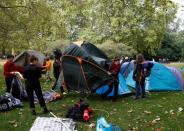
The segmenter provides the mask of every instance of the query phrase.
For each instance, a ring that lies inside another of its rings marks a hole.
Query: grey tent
[[[16,65],[19,66],[25,66],[29,63],[29,59],[31,55],[33,55],[37,57],[39,61],[39,62],[42,66],[45,58],[45,55],[38,51],[31,50],[27,50],[25,51],[24,51],[14,58],[14,60],[13,60]]]

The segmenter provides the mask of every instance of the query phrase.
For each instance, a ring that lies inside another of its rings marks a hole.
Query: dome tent
[[[149,77],[147,78],[146,79],[146,87],[145,85],[146,90],[151,91],[177,91],[183,90],[183,85],[180,83],[183,83],[182,75],[178,75],[181,73],[174,74],[169,68],[162,64],[155,62],[153,62],[153,68],[151,69],[151,73]],[[131,86],[131,87],[135,88],[135,82],[132,77],[133,75],[133,70],[128,76],[126,80],[127,85]]]
[[[31,50],[27,50],[22,52],[17,56],[15,57],[13,61],[14,61],[14,63],[18,66],[22,66],[22,67],[27,65],[29,63],[29,59],[31,55],[33,55],[38,58],[39,65],[40,63],[42,65],[44,61],[45,57],[45,55],[38,51]]]

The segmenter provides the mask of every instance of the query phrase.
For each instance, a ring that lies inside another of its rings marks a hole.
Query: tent
[[[149,77],[147,78],[146,79],[146,87],[145,85],[146,90],[151,91],[167,91],[178,90],[182,90],[183,88],[183,82],[182,75],[177,70],[177,73],[173,73],[175,72],[169,69],[169,68],[162,64],[155,62],[153,62],[153,68],[151,69],[151,73]],[[133,71],[131,71],[131,72],[128,76],[126,80],[127,85],[131,86],[131,87],[135,88],[135,82],[132,77],[133,75]]]
[[[180,71],[175,67],[166,67],[170,69],[169,70],[173,73],[177,80],[180,85],[180,87],[184,88],[182,87],[184,87],[184,83],[182,75]]]
[[[99,49],[94,45],[88,42],[76,42],[78,43],[73,43],[68,46],[63,53],[62,62],[63,70],[57,83],[57,87],[61,87],[60,86],[63,82],[66,88],[70,90],[75,90],[81,92],[96,92],[96,93],[101,95],[105,93],[110,87],[109,86],[113,81],[113,77],[107,73],[106,69],[108,68],[108,64],[110,63],[110,60],[104,52]],[[119,75],[120,80],[119,91],[119,95],[125,94],[130,92],[128,88],[122,75]],[[114,91],[112,90],[108,95],[108,96],[112,96]]]
[[[126,78],[127,78],[129,74],[134,68],[134,61],[129,61],[131,62],[124,62],[121,66],[120,72],[126,80]]]
[[[44,60],[45,58],[44,54],[41,53],[37,51],[31,50],[27,50],[25,51],[24,51],[14,58],[14,60],[13,60],[16,65],[19,66],[25,66],[29,63],[29,59],[31,55],[33,55],[37,57],[40,64],[43,65]]]
[[[126,84],[126,82],[121,73],[118,74],[119,82],[118,91],[118,95],[122,95],[131,93],[131,91]],[[109,86],[110,85],[105,85],[101,87],[96,90],[96,93],[100,95],[106,94],[107,90],[108,92]],[[114,87],[112,90],[107,96],[113,96],[114,94]]]
[[[99,66],[91,62],[85,60],[79,57],[69,56],[63,56],[62,58],[62,62],[63,70],[61,74],[64,76],[59,78],[61,85],[61,78],[63,78],[62,80],[64,84],[64,87],[67,87],[68,90],[73,90],[85,93],[91,92],[91,93],[95,92],[100,95],[102,95],[108,90],[109,86],[113,81],[113,77],[110,75],[108,75],[107,71],[102,68]],[[119,86],[118,94],[121,95],[125,94],[130,93],[130,91],[126,85],[125,81],[121,74],[119,74],[120,85]],[[109,96],[113,96],[114,89],[107,95]]]
[[[99,49],[94,45],[88,42],[74,43],[76,42],[72,43],[67,47],[63,53],[63,55],[68,55],[77,57],[81,57],[83,59],[94,63],[104,68],[108,68],[106,67],[107,65],[110,61],[106,54],[102,51]]]
[[[113,79],[113,77],[109,75],[108,74],[104,69],[93,63],[83,59],[79,57],[69,56],[63,56],[62,59],[62,63],[63,71],[62,69],[63,78],[62,76],[65,86],[70,90],[74,90],[82,92],[94,92],[97,88],[107,84],[108,83],[112,83]]]

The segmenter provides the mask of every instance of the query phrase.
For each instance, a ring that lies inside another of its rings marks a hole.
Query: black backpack
[[[89,105],[85,102],[82,100],[79,101],[79,102],[69,107],[68,111],[66,115],[67,118],[71,118],[75,121],[83,121],[83,113],[85,109],[89,107]]]

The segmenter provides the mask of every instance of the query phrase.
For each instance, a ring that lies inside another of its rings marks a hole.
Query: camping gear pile
[[[82,100],[80,100],[80,101],[69,107],[68,111],[66,115],[67,118],[71,118],[75,121],[82,121],[86,122],[89,121],[92,116],[90,115],[93,113],[93,109],[89,107],[89,104]]]
[[[0,111],[8,111],[15,108],[22,107],[23,106],[22,102],[18,99],[14,98],[10,93],[5,93],[5,95],[0,96]]]
[[[46,103],[48,103],[62,98],[61,94],[58,93],[54,91],[46,91],[44,92],[43,93],[43,97]],[[38,103],[39,101],[35,93],[34,95],[34,103]]]
[[[62,118],[46,117],[37,117],[33,125],[30,130],[31,131],[76,131],[75,128],[75,123],[72,119],[66,118]]]

